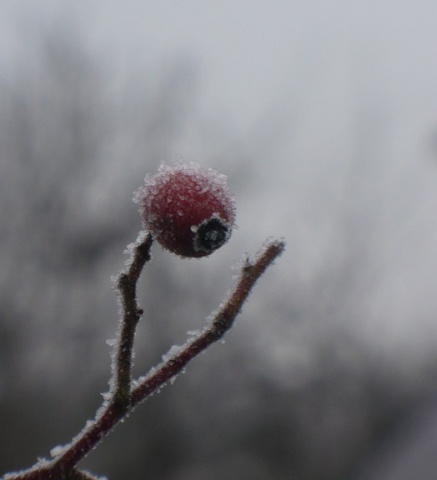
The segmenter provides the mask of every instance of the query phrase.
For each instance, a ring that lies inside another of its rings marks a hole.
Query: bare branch
[[[113,402],[123,408],[127,408],[129,401],[131,381],[132,358],[134,338],[137,324],[142,314],[138,306],[136,295],[136,286],[142,270],[146,262],[150,261],[151,257],[150,252],[153,240],[151,235],[143,233],[138,238],[136,243],[133,247],[131,260],[126,270],[119,275],[117,282],[117,287],[120,293],[122,308],[122,318],[118,334],[118,339],[116,343],[117,349],[115,359],[114,371],[112,373],[114,377],[114,393]]]
[[[123,315],[118,337],[114,375],[115,379],[115,386],[109,401],[104,403],[94,420],[52,461],[38,464],[26,471],[6,475],[3,480],[90,480],[94,477],[75,468],[79,461],[87,455],[113,428],[124,417],[137,405],[175,376],[197,355],[222,337],[232,326],[237,316],[255,284],[266,270],[284,250],[286,244],[282,241],[271,241],[257,255],[253,263],[247,260],[242,267],[240,275],[226,300],[203,332],[180,348],[176,353],[169,352],[164,361],[136,382],[136,386],[131,391],[131,377],[132,355],[135,328],[141,315],[136,298],[136,285],[145,263],[150,260],[151,236],[143,234],[132,248],[132,258],[126,269],[119,275],[117,284],[121,297]]]
[[[239,278],[226,301],[216,314],[207,328],[195,338],[182,347],[177,353],[171,356],[156,368],[151,370],[149,374],[138,382],[137,386],[132,390],[131,399],[132,407],[140,403],[169,380],[176,375],[195,357],[213,343],[220,339],[232,326],[243,304],[247,299],[254,285],[264,272],[285,249],[285,243],[281,241],[272,241],[262,250],[258,254],[253,264],[248,261],[244,264]]]

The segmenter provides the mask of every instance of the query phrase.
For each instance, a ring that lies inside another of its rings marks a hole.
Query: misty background
[[[233,478],[257,480],[432,480],[437,464],[437,294],[437,225],[434,219],[437,200],[437,4],[431,0],[224,1],[20,1],[1,0],[0,13],[0,474],[29,467],[54,447],[69,442],[102,403],[100,394],[108,390],[110,348],[104,343],[116,334],[118,306],[110,277],[123,269],[126,245],[135,240],[142,223],[131,197],[147,173],[154,173],[162,161],[189,160],[225,173],[237,199],[237,228],[228,244],[204,260],[182,260],[153,245],[153,261],[146,267],[139,288],[139,301],[146,312],[137,333],[135,375],[146,373],[172,345],[184,343],[188,332],[203,327],[210,312],[219,306],[245,253],[254,254],[268,237],[285,237],[288,249],[260,281],[224,344],[216,345],[190,364],[185,375],[150,399],[79,465],[109,479],[210,480]]]

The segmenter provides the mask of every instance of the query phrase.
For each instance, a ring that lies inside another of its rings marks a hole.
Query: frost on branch
[[[146,179],[146,187],[141,189],[139,202],[144,209],[145,222],[151,232],[141,232],[136,242],[128,246],[129,258],[123,271],[114,278],[114,285],[119,294],[121,316],[116,338],[106,342],[113,347],[110,391],[104,394],[103,403],[96,413],[94,420],[87,421],[82,431],[67,445],[54,447],[51,451],[52,460],[40,460],[32,469],[5,475],[3,480],[98,480],[92,475],[77,469],[78,463],[119,423],[123,422],[136,406],[162,388],[168,381],[172,382],[179,373],[183,372],[190,361],[215,342],[219,341],[230,328],[256,283],[266,270],[284,250],[285,242],[278,240],[268,241],[252,261],[247,257],[240,267],[240,271],[231,290],[218,309],[208,319],[208,324],[203,330],[190,332],[187,342],[181,346],[174,346],[162,358],[162,362],[137,379],[132,378],[133,347],[136,327],[144,312],[139,308],[137,298],[137,283],[145,264],[150,261],[153,236],[164,245],[168,241],[174,252],[181,256],[201,257],[211,253],[228,239],[235,220],[235,209],[232,197],[226,189],[224,177],[189,164],[188,166],[172,167],[162,167],[157,176]],[[169,203],[176,207],[176,214],[166,215],[167,223],[158,223],[156,215],[169,213]],[[173,230],[167,239],[161,230],[165,224]],[[195,215],[198,209],[202,213],[201,218]],[[178,207],[187,209],[179,212]]]

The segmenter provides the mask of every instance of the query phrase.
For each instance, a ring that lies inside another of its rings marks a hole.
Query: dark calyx
[[[210,253],[217,249],[228,241],[230,234],[230,230],[229,225],[217,216],[214,216],[209,219],[201,223],[195,234],[194,242],[194,246],[197,251],[209,252]]]

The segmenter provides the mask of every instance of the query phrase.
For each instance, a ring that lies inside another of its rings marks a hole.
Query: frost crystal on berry
[[[184,163],[173,165],[161,165],[156,175],[148,175],[145,179],[145,185],[136,192],[134,199],[139,205],[145,227],[164,248],[182,257],[201,257],[209,255],[227,242],[230,237],[235,220],[235,209],[234,198],[226,186],[226,177],[212,169],[205,169],[194,163]]]

